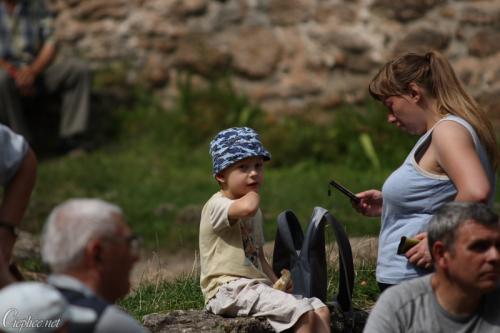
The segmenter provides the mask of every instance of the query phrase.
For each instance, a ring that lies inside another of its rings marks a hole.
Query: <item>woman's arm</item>
[[[492,189],[485,171],[477,153],[471,136],[468,130],[461,125],[453,121],[443,121],[434,128],[432,135],[432,145],[435,160],[455,185],[457,189],[457,194],[454,199],[456,201],[467,201],[487,203]],[[405,253],[411,263],[424,268],[430,268],[432,261],[428,248],[427,233],[422,233],[415,237],[421,240],[419,244]]]
[[[467,129],[455,122],[451,121],[443,121],[436,126],[433,132],[433,139],[431,144],[433,145],[435,158],[438,164],[448,176],[457,188],[457,194],[454,201],[467,201],[487,203],[492,189],[485,170],[482,165],[476,150],[471,136]]]

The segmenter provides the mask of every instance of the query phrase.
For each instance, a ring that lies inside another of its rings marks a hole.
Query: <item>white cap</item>
[[[67,322],[84,323],[92,323],[96,318],[96,313],[91,309],[70,305],[58,291],[50,285],[39,282],[22,282],[12,284],[0,290],[0,330],[9,333],[30,333],[34,332],[41,333],[55,331]]]

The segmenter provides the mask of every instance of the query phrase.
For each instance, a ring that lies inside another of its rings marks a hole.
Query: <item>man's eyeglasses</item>
[[[109,241],[115,243],[119,242],[121,240],[126,242],[130,251],[131,255],[138,256],[140,253],[140,251],[142,243],[142,238],[139,236],[135,234],[131,234],[130,236],[123,238],[106,238],[106,241]]]
[[[139,255],[142,243],[142,238],[139,236],[135,234],[133,234],[131,235],[125,239],[127,241],[131,254],[135,255]]]

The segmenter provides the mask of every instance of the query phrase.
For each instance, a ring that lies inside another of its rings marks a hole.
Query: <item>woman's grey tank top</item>
[[[457,189],[447,175],[441,175],[433,174],[422,169],[416,162],[415,154],[421,147],[429,142],[433,129],[431,127],[417,142],[402,165],[387,178],[382,188],[383,200],[382,214],[381,218],[382,222],[380,234],[376,274],[378,282],[389,284],[397,284],[405,280],[426,274],[428,271],[423,270],[411,264],[405,256],[396,254],[399,241],[402,236],[412,237],[421,232],[425,231],[428,223],[433,214],[443,205],[448,202],[453,201],[457,193]],[[449,115],[438,121],[454,121],[465,127],[471,135],[478,155],[490,182],[492,190],[489,200],[490,207],[492,205],[495,189],[495,173],[484,148],[472,126],[462,118],[453,115]]]

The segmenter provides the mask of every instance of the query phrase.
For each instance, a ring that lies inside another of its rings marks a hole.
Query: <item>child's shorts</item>
[[[269,322],[276,332],[280,332],[293,326],[303,314],[309,311],[318,309],[326,306],[322,301],[317,298],[303,298],[302,296],[294,295],[274,289],[266,280],[241,278],[222,285],[217,293],[207,304],[206,309],[215,314],[235,317],[240,316],[266,317],[267,321]]]

